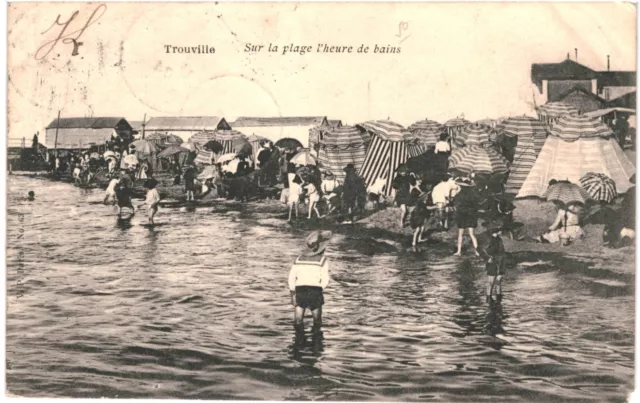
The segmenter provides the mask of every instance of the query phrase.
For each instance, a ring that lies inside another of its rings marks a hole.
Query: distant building
[[[538,99],[541,104],[556,101],[561,101],[573,104],[584,112],[601,108],[616,107],[622,107],[635,109],[636,77],[636,71],[609,71],[599,72],[568,58],[560,63],[532,64],[531,75],[532,84],[537,88],[539,95]]]
[[[145,137],[153,133],[157,133],[172,134],[180,137],[185,142],[194,134],[204,131],[225,130],[230,130],[231,127],[224,118],[212,116],[201,116],[199,117],[155,117],[150,119],[145,126]]]
[[[231,125],[233,129],[242,132],[247,135],[254,134],[265,137],[274,142],[283,138],[293,138],[299,141],[305,147],[309,147],[309,130],[314,127],[321,126],[329,127],[329,123],[326,117],[320,116],[314,117],[239,117]]]
[[[97,146],[102,145],[113,137],[118,136],[122,137],[126,141],[130,141],[133,131],[131,126],[124,118],[118,117],[93,117],[89,118],[67,118],[55,119],[45,128],[45,144],[48,149],[52,150],[56,149],[77,150],[87,149],[93,146]]]
[[[338,128],[343,126],[342,121],[340,120],[328,120],[328,125],[333,128]]]

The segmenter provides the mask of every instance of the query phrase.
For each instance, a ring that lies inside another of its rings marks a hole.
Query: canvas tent
[[[519,190],[533,166],[546,140],[547,134],[544,124],[535,118],[526,116],[520,116],[507,119],[496,127],[502,136],[513,138],[517,138],[514,155],[505,189],[505,192],[509,194],[516,194]]]
[[[553,127],[554,123],[558,121],[559,118],[566,115],[575,114],[579,112],[578,108],[570,104],[562,102],[549,102],[543,105],[542,105],[536,109],[538,116],[540,121],[544,123],[547,129],[549,130]]]
[[[329,170],[340,180],[344,179],[346,175],[343,169],[349,164],[353,164],[357,171],[360,169],[365,159],[367,147],[370,141],[370,134],[353,126],[340,126],[326,131],[324,136],[320,143],[318,161],[323,170]]]
[[[612,136],[612,132],[596,118],[583,115],[562,116],[556,123],[550,133],[534,165],[516,196],[517,198],[530,197],[542,197],[548,186],[549,180],[568,180],[573,183],[578,183],[583,176],[590,172],[601,173],[613,179],[619,192],[624,193],[633,185],[629,180],[635,173],[635,168]]]
[[[405,163],[409,157],[417,156],[421,154],[418,147],[415,142],[415,136],[397,123],[386,120],[375,120],[356,125],[361,129],[369,132],[372,138],[371,142],[367,150],[366,157],[358,174],[364,178],[367,187],[371,186],[378,178],[386,178],[385,196],[391,195],[392,188],[391,184],[394,178],[395,173],[399,165]]]

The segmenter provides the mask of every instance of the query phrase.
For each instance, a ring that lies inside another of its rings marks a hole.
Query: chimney
[[[574,48],[575,52],[575,60],[577,63],[578,59],[578,49],[576,48]]]
[[[570,54],[571,53],[567,52],[567,60],[571,59],[570,58]]]
[[[610,55],[607,55],[607,71],[610,71]]]

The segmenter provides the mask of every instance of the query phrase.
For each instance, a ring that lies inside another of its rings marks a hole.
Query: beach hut
[[[353,164],[357,171],[360,169],[365,159],[367,147],[371,139],[369,133],[352,126],[342,126],[327,131],[321,141],[319,146],[318,161],[322,169],[331,171],[339,180],[344,180],[346,173],[342,170],[349,164]]]
[[[548,186],[550,180],[568,180],[576,184],[583,176],[590,172],[603,174],[614,180],[618,193],[624,193],[634,185],[629,180],[635,173],[635,167],[629,160],[613,137],[611,130],[596,118],[583,115],[567,115],[558,119],[546,140],[542,149],[534,165],[516,196],[517,198],[530,197],[542,197]]]
[[[391,184],[394,178],[395,173],[399,165],[405,163],[410,156],[417,156],[421,154],[420,149],[415,142],[415,136],[399,124],[386,120],[378,120],[374,121],[370,121],[356,125],[360,129],[368,132],[372,138],[359,174],[365,181],[367,187],[371,186],[378,178],[382,178],[386,179],[385,196],[391,195],[392,189]]]
[[[566,115],[575,114],[579,113],[579,110],[574,106],[570,104],[562,102],[549,102],[535,109],[537,113],[540,121],[544,123],[547,129],[547,130],[551,130],[554,123],[561,117]]]
[[[547,132],[543,123],[533,117],[523,116],[508,118],[500,124],[498,124],[496,128],[500,135],[509,138],[514,138],[517,140],[513,161],[510,167],[510,173],[506,185],[505,192],[509,194],[517,194],[534,164],[545,142],[547,136]]]
[[[439,140],[441,134],[445,132],[445,126],[435,121],[426,119],[414,123],[408,127],[408,131],[415,135],[417,144],[425,148],[424,149],[423,153],[426,152],[429,147],[434,147]]]

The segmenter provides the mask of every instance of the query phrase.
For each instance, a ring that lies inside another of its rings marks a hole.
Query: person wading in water
[[[304,336],[304,330],[303,318],[307,308],[311,310],[313,318],[313,333],[319,333],[322,320],[322,307],[324,303],[323,291],[329,283],[329,261],[324,255],[326,247],[330,240],[332,235],[331,231],[314,231],[306,238],[306,249],[295,261],[289,273],[288,282],[294,309],[294,327],[296,331],[296,336]]]

